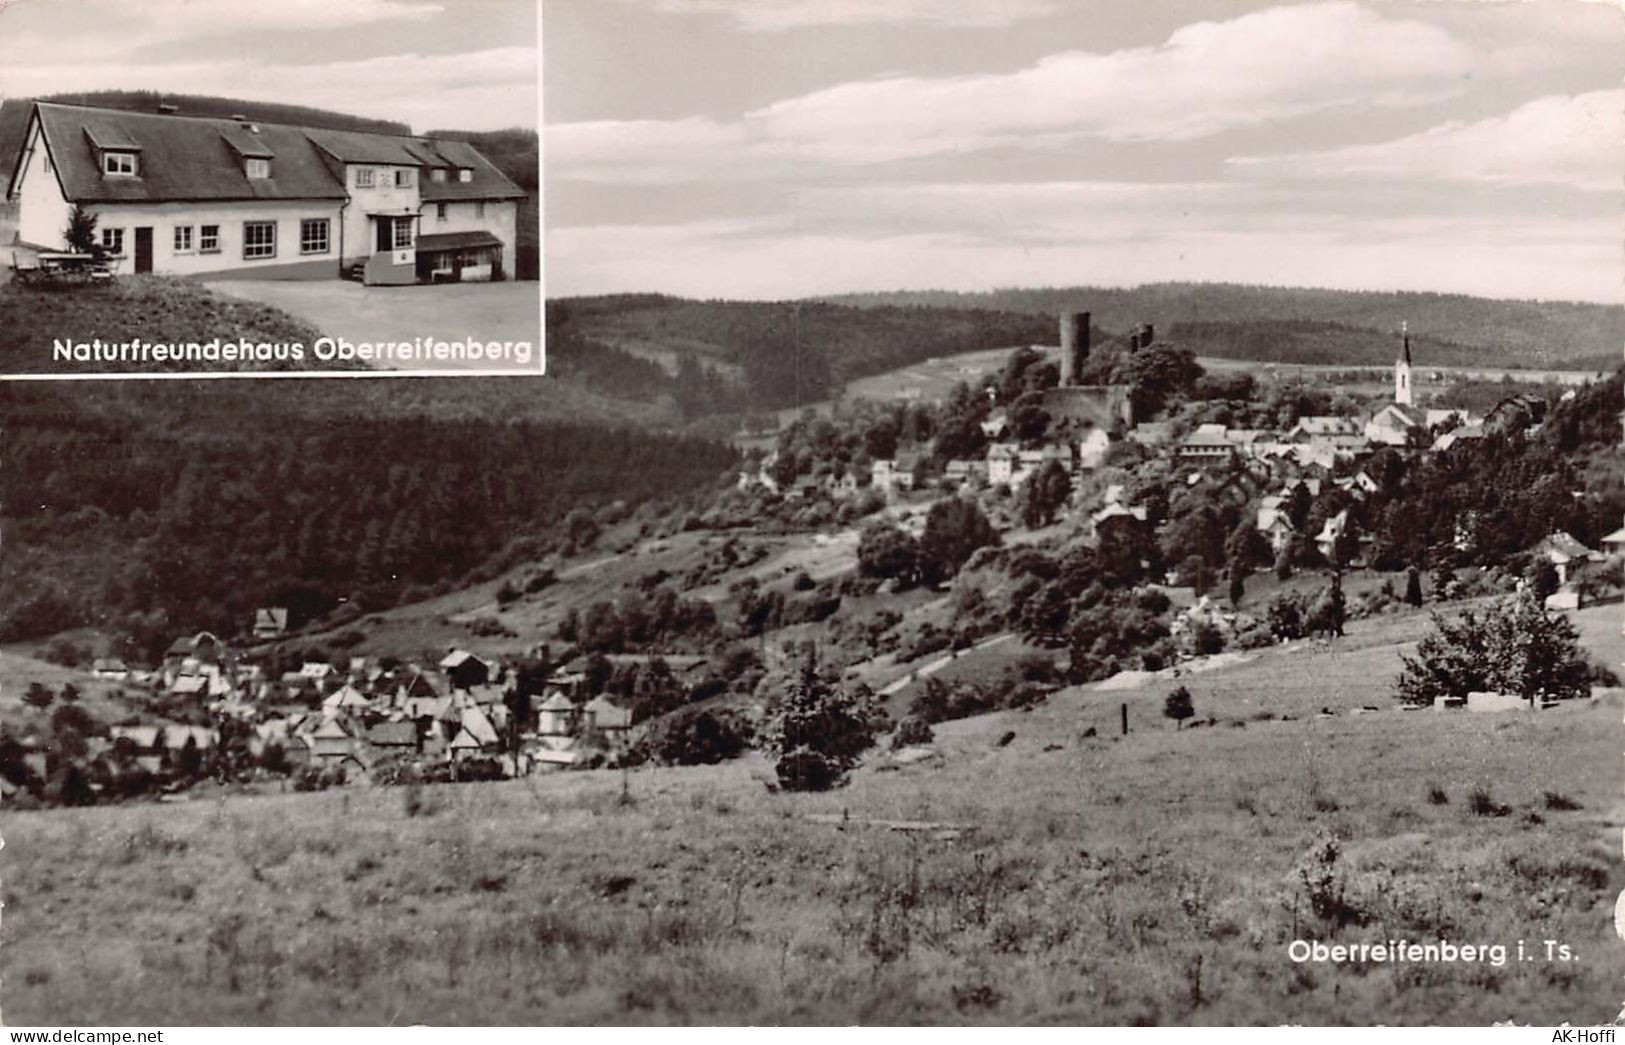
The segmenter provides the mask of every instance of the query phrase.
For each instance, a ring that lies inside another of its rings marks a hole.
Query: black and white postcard
[[[1622,894],[1625,536],[1625,15],[1582,0],[1178,0],[12,0],[0,14],[0,1009],[12,1027],[507,1026],[1535,1026],[1543,1041],[1610,1042],[1625,1002]]]

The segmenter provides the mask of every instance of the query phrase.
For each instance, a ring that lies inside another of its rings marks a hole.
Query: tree
[[[1072,483],[1066,467],[1056,460],[1051,459],[1038,469],[1025,483],[1022,496],[1022,508],[1023,520],[1029,529],[1037,529],[1053,522],[1057,513],[1071,495]]]
[[[77,687],[71,682],[66,682],[62,687],[58,695],[59,699],[66,703],[73,703],[79,700],[81,694]]]
[[[1164,708],[1164,716],[1176,722],[1176,729],[1181,728],[1184,720],[1194,717],[1195,711],[1192,696],[1184,686],[1180,686],[1166,696]]]
[[[1548,559],[1543,557],[1537,560],[1530,571],[1529,584],[1536,597],[1542,600],[1555,593],[1560,587],[1559,574],[1554,564]]]
[[[1588,694],[1591,669],[1578,644],[1578,633],[1570,620],[1560,613],[1548,613],[1530,591],[1480,609],[1469,609],[1452,620],[1434,614],[1432,632],[1421,640],[1415,657],[1403,656],[1404,668],[1395,686],[1399,698],[1409,704],[1428,704],[1438,697],[1460,699],[1472,692],[1491,691],[1516,694],[1530,701],[1581,697]]]
[[[55,697],[47,687],[38,682],[31,682],[26,691],[23,698],[29,705],[41,709],[48,707],[54,701]]]
[[[1228,596],[1233,608],[1238,607],[1245,591],[1245,574],[1237,567],[1233,565],[1229,568],[1228,585]]]
[[[865,527],[860,538],[857,554],[859,571],[862,575],[895,580],[903,587],[911,586],[918,581],[920,570],[920,544],[909,534],[896,525],[878,521]]]
[[[766,749],[774,756],[776,774],[783,789],[793,791],[823,791],[839,785],[885,725],[885,713],[878,708],[866,686],[848,689],[819,672],[815,650],[809,650],[798,680],[771,706],[763,732]]]
[[[931,506],[920,544],[921,576],[928,583],[935,584],[952,577],[978,549],[999,544],[998,533],[974,501],[963,497],[953,497],[939,500]]]
[[[99,253],[101,249],[96,237],[98,216],[84,210],[81,205],[76,204],[69,216],[69,222],[63,233],[65,241],[72,250],[82,253]]]
[[[1420,607],[1423,603],[1420,573],[1417,567],[1413,565],[1407,569],[1407,578],[1405,596],[1405,602],[1414,607]]]

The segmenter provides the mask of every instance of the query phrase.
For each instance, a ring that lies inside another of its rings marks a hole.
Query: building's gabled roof
[[[420,178],[420,196],[424,201],[522,199],[526,194],[473,147],[464,142],[214,118],[137,112],[43,102],[35,104],[65,196],[72,202],[142,202],[277,199],[346,199],[342,164],[355,163],[445,169],[452,173],[444,183]],[[138,176],[103,176],[98,150],[140,152]],[[271,178],[248,179],[244,164],[246,157],[271,160]],[[471,181],[458,181],[457,167],[471,170]]]
[[[555,693],[539,706],[539,710],[548,712],[575,711],[575,705],[563,693]]]
[[[236,121],[107,110],[38,102],[36,107],[65,195],[72,202],[139,202],[271,199],[344,199],[345,193],[301,128],[264,124],[252,137]],[[96,148],[132,148],[125,144],[111,145],[107,141],[130,142],[142,153],[138,177],[104,177]],[[225,135],[234,130],[244,146],[274,152],[270,179],[248,179],[241,158]]]
[[[527,194],[500,171],[475,148],[467,143],[445,139],[417,139],[418,143],[432,146],[433,151],[447,160],[451,167],[471,169],[473,179],[468,182],[459,181],[454,173],[444,182],[435,182],[426,176],[421,182],[420,195],[425,202],[489,199],[522,199]]]
[[[1625,544],[1625,526],[1601,538],[1601,543],[1613,545],[1620,544]]]
[[[376,723],[366,731],[365,738],[370,744],[392,747],[416,747],[417,734],[415,725],[408,721]]]

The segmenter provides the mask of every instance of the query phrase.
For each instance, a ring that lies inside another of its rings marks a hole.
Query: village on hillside
[[[920,404],[870,406],[848,421],[858,453],[843,453],[832,422],[806,419],[779,432],[779,447],[751,458],[716,503],[831,541],[839,526],[867,518],[855,561],[858,575],[900,590],[920,582],[950,589],[956,563],[932,576],[897,549],[923,543],[929,516],[949,504],[990,520],[977,543],[1017,546],[1052,537],[1083,541],[1108,563],[1122,559],[1171,613],[1164,637],[1078,647],[1054,675],[1076,684],[1108,674],[1319,634],[1338,634],[1350,614],[1341,589],[1344,571],[1387,558],[1386,569],[1404,568],[1405,550],[1386,547],[1367,501],[1394,487],[1396,469],[1451,455],[1488,437],[1537,437],[1554,396],[1513,391],[1482,413],[1418,401],[1409,334],[1402,332],[1388,398],[1363,405],[1343,397],[1336,413],[1288,412],[1274,428],[1232,405],[1252,381],[1228,388],[1215,421],[1186,399],[1199,368],[1144,323],[1108,350],[1109,368],[1091,357],[1089,313],[1062,314],[1058,360],[1043,346],[1013,349],[1002,372],[956,390],[931,418],[910,415]],[[304,791],[343,783],[498,779],[554,769],[623,765],[647,759],[650,722],[736,683],[737,666],[719,678],[722,645],[711,603],[667,596],[661,615],[699,621],[690,640],[593,638],[620,603],[602,603],[538,636],[526,656],[484,655],[458,645],[419,659],[299,649],[287,607],[262,607],[235,637],[201,631],[176,637],[158,664],[136,665],[105,655],[88,664],[92,675],[148,709],[102,730],[70,706],[77,695],[65,686],[52,723],[77,736],[71,743],[32,729],[6,736],[0,786],[8,796],[49,793],[66,803],[182,790],[198,779],[232,780],[255,774]],[[1594,549],[1563,529],[1550,529],[1523,552],[1539,568],[1516,584],[1535,584],[1547,610],[1570,610],[1616,592],[1625,528],[1605,535]],[[1298,570],[1327,571],[1333,584],[1317,601],[1280,595],[1268,606],[1240,607],[1249,571],[1272,568],[1283,580]],[[1455,519],[1448,552],[1467,563],[1478,555],[1492,521],[1468,512]],[[985,628],[959,637],[925,633],[891,659],[970,645],[993,634]],[[759,635],[778,625],[750,606],[759,589],[729,588]],[[1062,610],[1052,625],[1030,622],[1011,606],[1029,637],[1081,625]],[[1434,576],[1435,597],[1471,593],[1445,569]],[[44,711],[55,695],[36,683],[24,699]],[[1182,557],[1180,531],[1193,529],[1192,554]],[[1421,602],[1414,563],[1407,601]],[[1174,520],[1170,502],[1197,506]],[[1226,601],[1216,575],[1222,565],[1230,584]],[[547,655],[550,641],[565,646],[557,663]]]

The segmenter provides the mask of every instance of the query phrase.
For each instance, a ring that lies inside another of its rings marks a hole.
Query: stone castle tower
[[[1395,364],[1394,385],[1394,400],[1398,405],[1413,406],[1412,363],[1408,333],[1408,324],[1402,323],[1402,354]]]

